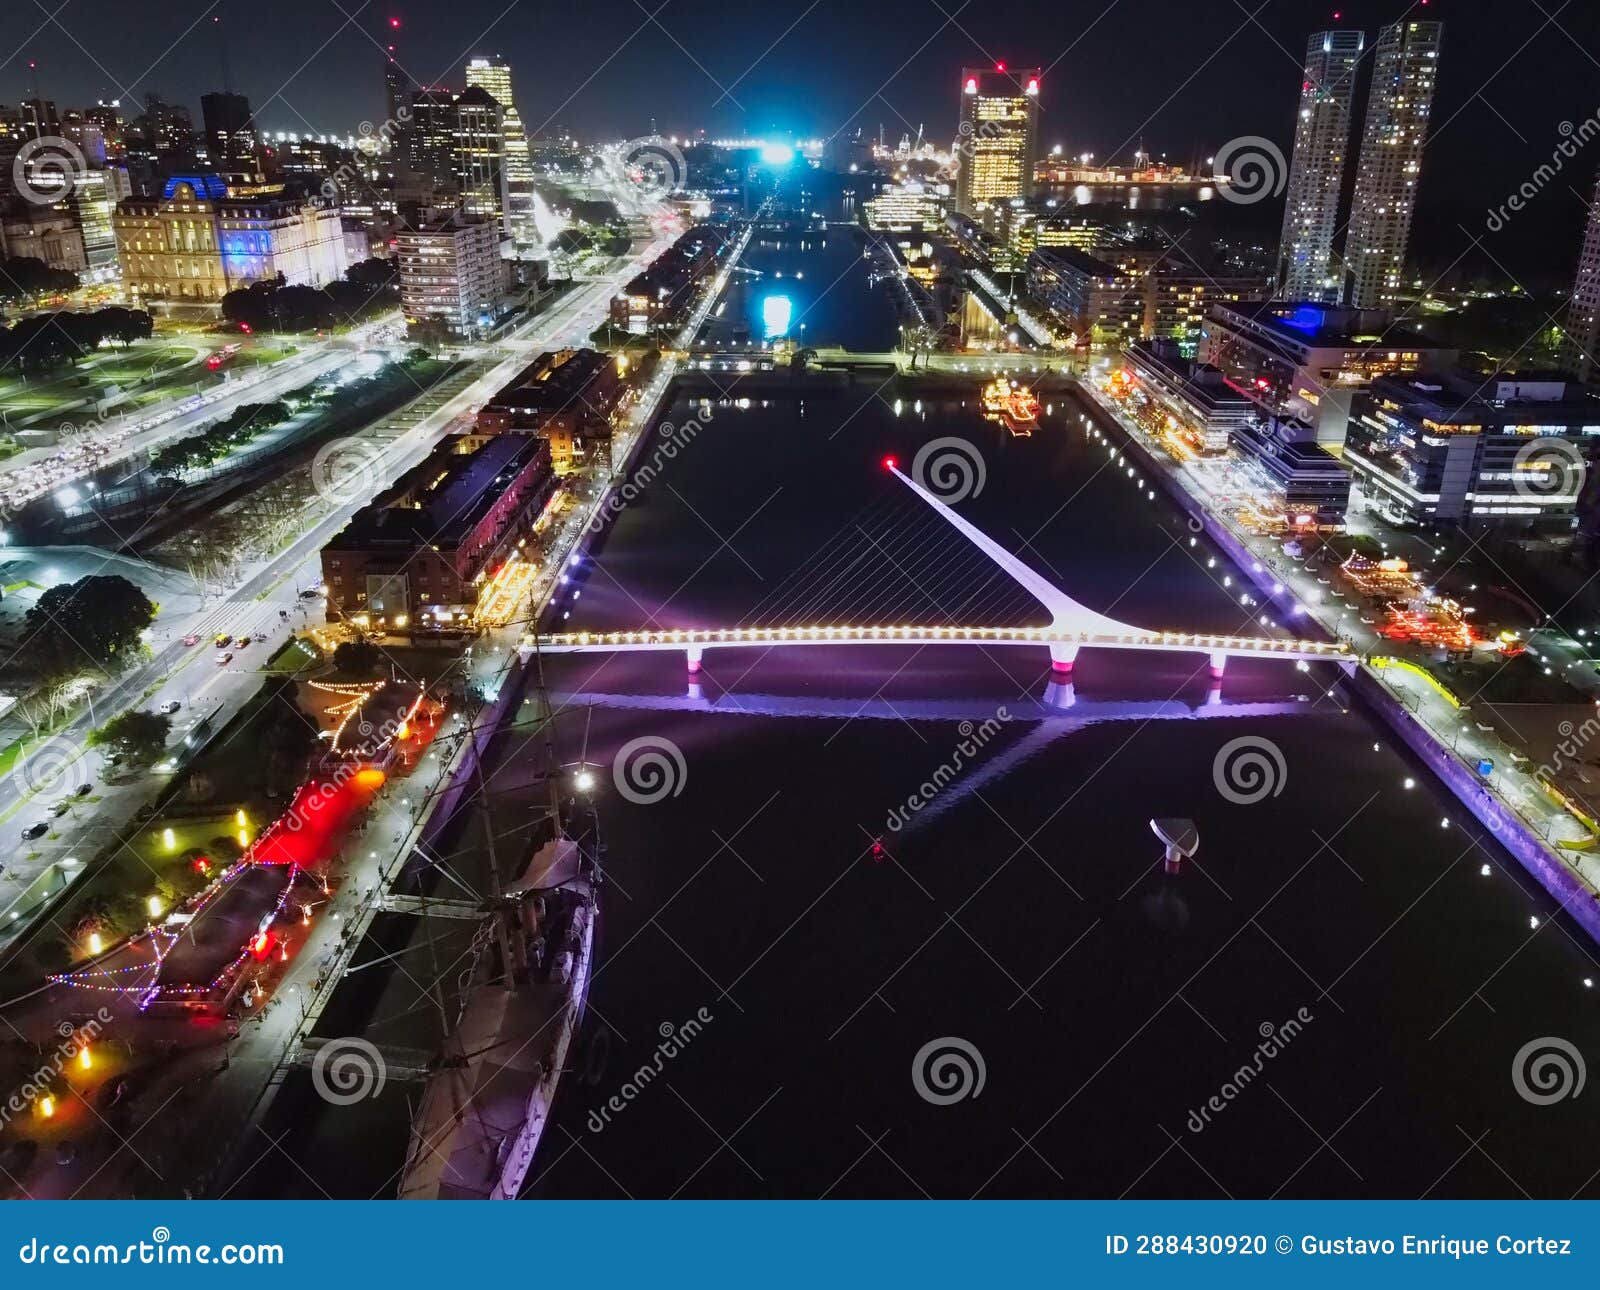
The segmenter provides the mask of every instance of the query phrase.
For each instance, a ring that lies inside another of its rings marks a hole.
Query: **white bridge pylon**
[[[908,476],[890,459],[885,466],[1044,607],[1052,618],[1048,627],[928,626],[852,626],[828,625],[770,628],[651,629],[629,631],[556,633],[524,637],[523,648],[552,653],[683,651],[690,673],[699,671],[706,648],[767,648],[813,645],[962,645],[1047,647],[1054,671],[1064,679],[1069,678],[1081,647],[1208,654],[1212,678],[1220,678],[1229,657],[1263,657],[1298,661],[1355,661],[1346,643],[1154,630],[1130,625],[1085,607]]]

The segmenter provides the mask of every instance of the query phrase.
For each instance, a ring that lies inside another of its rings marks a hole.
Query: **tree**
[[[52,676],[77,673],[88,667],[107,669],[120,665],[141,646],[141,634],[156,617],[156,607],[136,585],[119,575],[90,575],[70,584],[60,584],[46,590],[26,616],[23,656],[41,675]]]
[[[90,731],[87,740],[89,746],[107,749],[122,756],[125,765],[131,768],[143,768],[155,762],[164,751],[172,723],[170,716],[145,711],[129,710],[113,718],[97,729]]]
[[[40,293],[69,292],[77,288],[79,281],[76,275],[67,271],[52,268],[36,257],[0,258],[0,299],[19,300]]]
[[[379,647],[367,641],[350,641],[339,644],[334,650],[333,659],[336,668],[347,674],[355,676],[368,676],[377,669],[382,656]]]

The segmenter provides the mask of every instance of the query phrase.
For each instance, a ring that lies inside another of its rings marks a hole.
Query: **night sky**
[[[1576,126],[1600,111],[1600,5],[1591,0],[1362,0],[1344,4],[1291,0],[856,0],[756,4],[723,0],[463,0],[361,4],[356,0],[7,0],[0,11],[0,103],[30,94],[29,60],[37,60],[41,92],[64,106],[155,91],[190,104],[223,81],[221,33],[227,30],[232,87],[249,95],[264,128],[344,133],[381,116],[383,47],[393,38],[401,62],[417,81],[460,85],[466,56],[497,53],[512,61],[516,99],[531,135],[565,125],[583,136],[644,134],[654,118],[662,132],[826,135],[854,123],[895,140],[922,125],[943,144],[954,136],[959,66],[997,61],[1045,66],[1041,144],[1126,158],[1139,143],[1178,162],[1204,156],[1237,135],[1265,134],[1288,152],[1306,34],[1333,25],[1366,29],[1406,15],[1443,20],[1445,37],[1418,227],[1447,264],[1468,230],[1509,272],[1566,275],[1600,158],[1600,140],[1590,143],[1522,216],[1496,235],[1484,230],[1487,209],[1499,205],[1563,141],[1563,121]]]

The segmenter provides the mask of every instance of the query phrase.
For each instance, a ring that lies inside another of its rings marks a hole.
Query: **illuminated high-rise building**
[[[993,68],[963,68],[959,132],[955,147],[958,157],[957,208],[970,215],[981,205],[1032,194],[1041,72],[1038,68],[1009,70],[1002,63]]]
[[[1281,298],[1300,301],[1335,302],[1341,285],[1333,270],[1332,257],[1351,129],[1353,89],[1364,46],[1364,34],[1358,31],[1313,32],[1308,42],[1288,184],[1275,289]]]
[[[1571,295],[1566,332],[1565,367],[1579,381],[1590,382],[1600,371],[1600,182],[1597,183],[1591,203],[1576,277]]]
[[[219,171],[254,171],[257,165],[255,155],[257,136],[249,101],[244,95],[225,91],[202,94],[201,105],[207,153],[212,168]]]
[[[483,89],[496,100],[502,109],[501,133],[504,175],[505,224],[518,248],[531,251],[539,245],[534,213],[534,186],[529,144],[521,117],[514,104],[509,64],[500,55],[486,58],[473,58],[467,63],[466,80],[468,86]]]
[[[1442,23],[1403,21],[1381,28],[1375,47],[1372,80],[1359,158],[1344,264],[1347,303],[1359,309],[1391,305],[1401,290],[1410,230],[1436,79]]]
[[[452,158],[455,178],[460,190],[462,209],[468,214],[482,217],[505,233],[509,233],[507,222],[503,131],[504,115],[501,106],[486,89],[474,85],[456,97]]]

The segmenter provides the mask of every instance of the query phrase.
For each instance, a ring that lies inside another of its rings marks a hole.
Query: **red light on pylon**
[[[893,456],[885,456],[882,463],[886,470],[893,471],[897,468],[897,459]]]
[[[399,29],[401,25],[401,20],[397,17],[390,17],[388,21],[391,29]]]
[[[1005,62],[996,62],[996,71],[1002,73],[1006,71]]]

